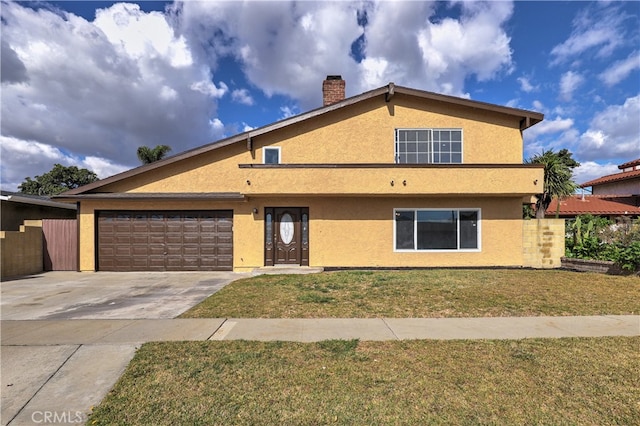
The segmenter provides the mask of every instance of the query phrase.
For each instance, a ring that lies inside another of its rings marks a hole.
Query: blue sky
[[[547,149],[569,149],[581,164],[574,176],[578,183],[618,171],[617,165],[640,157],[640,2],[513,2],[325,1],[321,2],[211,1],[165,2],[2,2],[1,186],[12,191],[26,178],[45,173],[56,163],[90,168],[102,178],[139,165],[135,150],[142,145],[169,144],[176,153],[321,106],[321,81],[329,74],[341,74],[347,83],[348,97],[389,83],[545,113],[545,121],[525,131],[525,158]]]

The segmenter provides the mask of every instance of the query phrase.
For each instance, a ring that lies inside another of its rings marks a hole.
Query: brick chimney
[[[345,99],[345,82],[340,75],[329,75],[323,82],[322,90],[323,92],[323,106],[327,106],[343,100]]]

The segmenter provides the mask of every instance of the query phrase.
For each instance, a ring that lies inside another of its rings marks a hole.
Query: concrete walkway
[[[458,318],[393,318],[347,319],[332,318],[312,319],[147,319],[121,320],[62,320],[2,321],[2,346],[141,344],[152,341],[252,340],[263,341],[281,340],[286,341],[311,342],[332,339],[355,339],[375,341],[387,340],[428,339],[448,340],[455,339],[502,339],[625,336],[640,335],[640,315],[614,316],[601,316]]]
[[[2,425],[72,424],[85,422],[91,407],[100,402],[122,374],[141,343],[152,341],[257,340],[266,341],[276,340],[310,342],[331,339],[390,340],[411,339],[504,339],[621,336],[640,336],[640,316],[543,317],[509,318],[363,319],[150,319],[92,320],[88,319],[66,320],[1,320],[2,364]]]

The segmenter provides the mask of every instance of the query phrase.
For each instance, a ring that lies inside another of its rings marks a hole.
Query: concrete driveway
[[[1,282],[2,361],[1,366],[1,425],[68,424],[85,423],[91,406],[98,404],[118,379],[134,355],[140,342],[150,340],[155,335],[175,334],[184,340],[195,339],[204,340],[218,328],[224,320],[179,320],[177,324],[169,321],[233,281],[251,275],[228,272],[99,273],[50,272]],[[74,341],[92,333],[98,336],[110,336],[111,340],[80,342]],[[141,322],[146,325],[142,332],[134,327]]]
[[[76,319],[161,319],[174,318],[214,293],[230,282],[251,275],[229,272],[132,272],[124,273],[98,272],[94,273],[64,272],[49,272],[2,282],[1,287],[1,320],[31,320]]]

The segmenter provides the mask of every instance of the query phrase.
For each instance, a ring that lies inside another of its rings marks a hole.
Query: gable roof
[[[545,116],[541,113],[508,107],[446,95],[398,86],[393,83],[387,85],[305,113],[290,117],[262,127],[245,132],[180,153],[155,162],[126,171],[84,186],[67,191],[56,197],[63,198],[67,196],[81,194],[124,179],[180,161],[196,156],[236,143],[246,143],[250,148],[252,138],[334,111],[384,94],[385,102],[389,102],[395,94],[402,94],[424,100],[446,103],[489,112],[504,114],[519,119],[520,129],[524,130],[542,121]]]
[[[621,172],[609,175],[603,176],[599,178],[589,181],[580,185],[583,188],[591,186],[595,186],[609,183],[627,180],[634,179],[640,179],[640,169],[627,172]]]
[[[632,196],[627,199],[618,195],[601,196],[597,195],[577,195],[561,200],[559,214],[564,216],[571,215],[591,214],[594,215],[640,215],[640,207],[632,205],[633,200]],[[558,200],[554,198],[547,209],[545,214],[550,215],[555,214],[557,208]],[[629,201],[629,203],[621,201]]]

